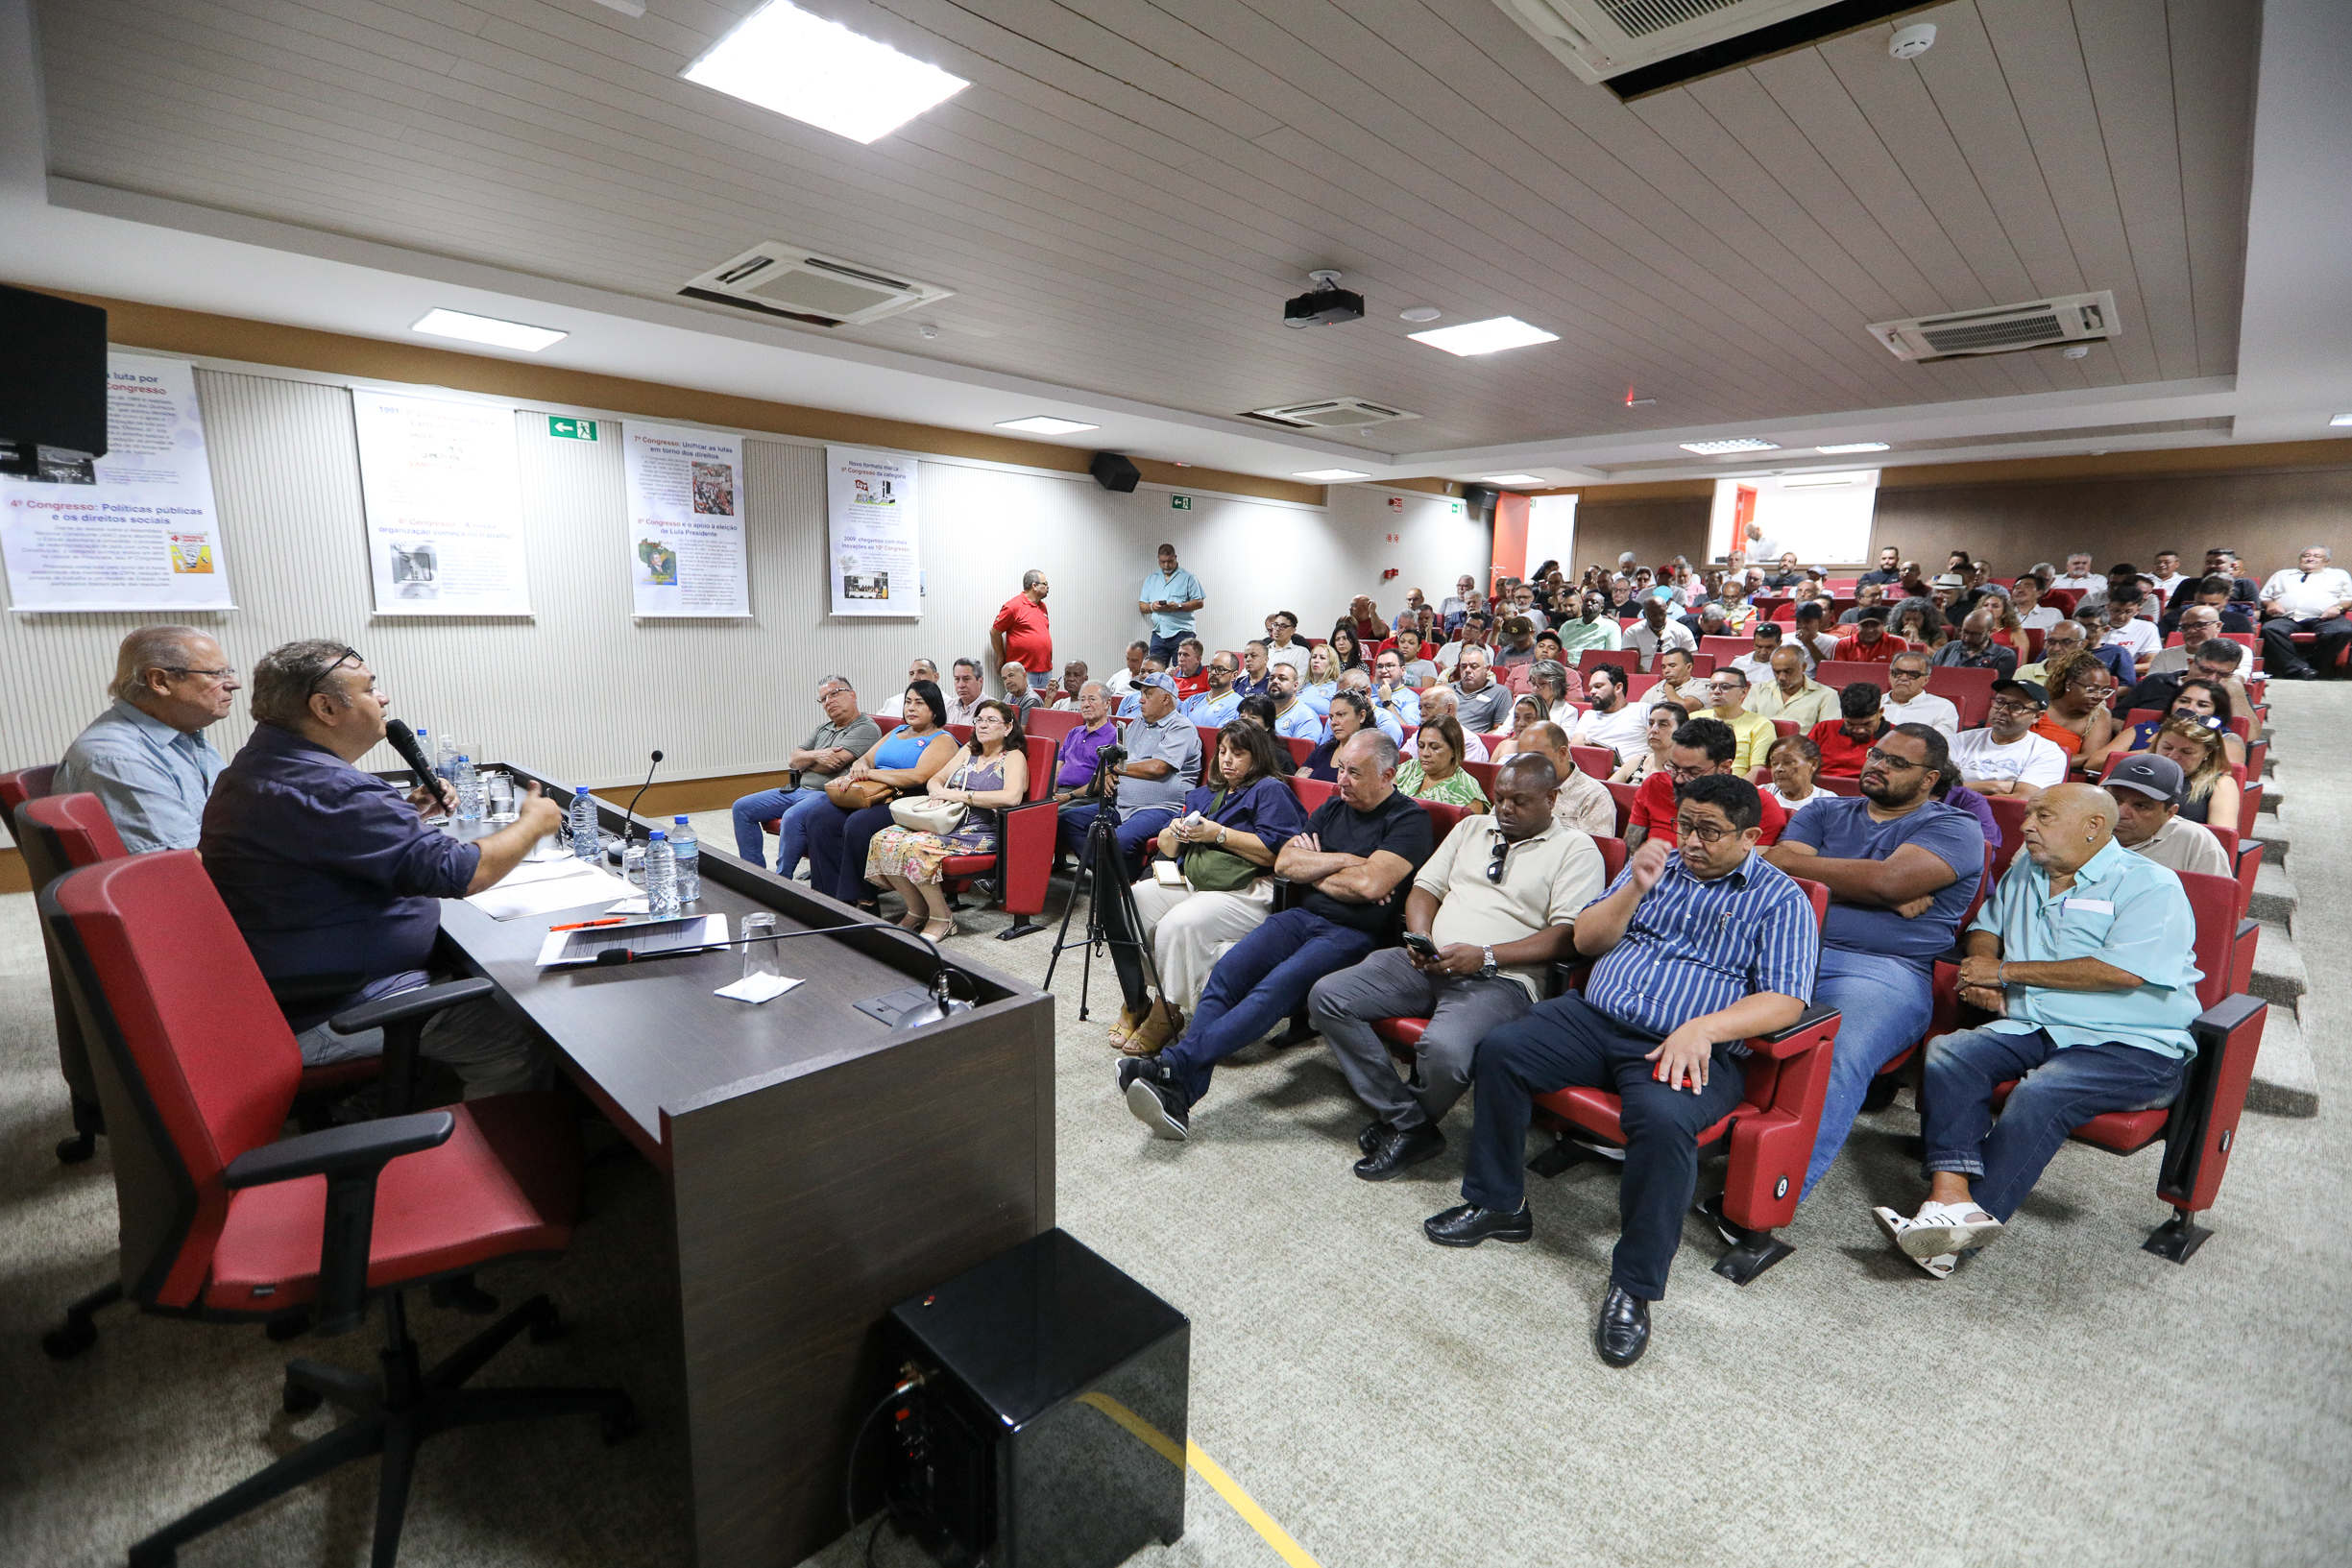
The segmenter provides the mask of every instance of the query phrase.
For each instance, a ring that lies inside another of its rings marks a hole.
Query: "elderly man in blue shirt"
[[[1575,917],[1573,941],[1578,953],[1598,960],[1582,993],[1564,994],[1484,1037],[1474,1058],[1475,1118],[1461,1192],[1466,1201],[1424,1221],[1429,1241],[1455,1247],[1532,1239],[1534,1222],[1524,1201],[1523,1151],[1533,1095],[1576,1085],[1615,1091],[1626,1139],[1620,1194],[1621,1231],[1594,1337],[1603,1361],[1621,1367],[1640,1358],[1650,1336],[1648,1303],[1660,1298],[1697,1187],[1698,1133],[1735,1109],[1745,1093],[1742,1041],[1789,1026],[1803,1015],[1814,987],[1820,936],[1808,898],[1793,880],[1755,853],[1762,829],[1762,799],[1749,781],[1718,773],[1679,785],[1674,835],[1645,839],[1602,897]]]
[[[182,625],[158,625],[136,629],[123,639],[109,694],[114,701],[67,747],[50,784],[53,794],[86,792],[98,795],[126,848],[133,854],[196,847],[206,800],[224,763],[201,732],[229,713],[241,683],[217,642],[199,629]]]
[[[1981,1027],[1940,1036],[1928,1043],[1922,1097],[1928,1198],[1912,1218],[1881,1206],[1873,1213],[1891,1241],[1933,1277],[1946,1278],[1965,1254],[1995,1241],[2073,1130],[2100,1113],[2168,1106],[2178,1096],[2194,1046],[2189,1028],[2199,1013],[2194,914],[2178,876],[2115,842],[2115,801],[2096,784],[2056,785],[2032,798],[2022,830],[2025,857],[2014,863],[1965,935],[1960,998],[1997,1016]],[[1995,1121],[1994,1089],[2014,1079],[2016,1086]]]
[[[407,795],[355,764],[384,737],[389,699],[358,653],[338,642],[310,640],[273,649],[255,670],[254,736],[221,773],[204,816],[200,848],[206,867],[264,977],[272,982],[348,980],[352,991],[287,1013],[306,1066],[382,1053],[382,1030],[338,1035],[325,1020],[329,1013],[427,984],[442,899],[467,896],[496,884],[561,822],[561,811],[532,784],[515,823],[469,843],[427,827],[421,813],[438,803],[426,789]],[[546,1064],[523,1026],[486,1001],[447,1010],[426,1025],[421,1049],[457,1072],[471,1099],[545,1085]]]

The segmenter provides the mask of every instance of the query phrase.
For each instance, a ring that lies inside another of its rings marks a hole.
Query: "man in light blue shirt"
[[[1923,1123],[1930,1194],[1914,1218],[1881,1207],[1873,1211],[1891,1241],[1935,1278],[1947,1277],[1962,1254],[1995,1240],[2072,1130],[2101,1113],[2164,1107],[2178,1095],[2194,1047],[2189,1028],[2199,1014],[2194,918],[2178,876],[2114,842],[2117,807],[2096,784],[2060,784],[2032,797],[2022,831],[2026,858],[2014,863],[1965,935],[1960,999],[1998,1015],[1981,1028],[1939,1036],[1928,1044]],[[2017,1085],[1995,1122],[1994,1089],[2014,1079]]]
[[[200,732],[228,714],[241,684],[219,645],[202,631],[181,624],[139,628],[122,641],[110,692],[114,702],[71,743],[58,766],[51,786],[53,793],[91,792],[98,796],[126,846],[133,854],[197,847],[206,799],[225,762]]]
[[[1208,688],[1181,704],[1181,712],[1190,722],[1199,727],[1220,728],[1237,714],[1243,695],[1237,685],[1240,665],[1232,652],[1221,650],[1212,657],[1206,666]]]
[[[1181,639],[1195,634],[1195,614],[1204,604],[1204,589],[1196,576],[1178,566],[1175,545],[1163,543],[1157,549],[1158,570],[1143,579],[1137,610],[1152,621],[1151,657],[1159,661],[1164,668],[1172,663]]]
[[[1299,673],[1288,663],[1274,663],[1269,669],[1269,693],[1276,707],[1273,734],[1284,739],[1298,738],[1318,744],[1323,738],[1324,721],[1299,695]]]

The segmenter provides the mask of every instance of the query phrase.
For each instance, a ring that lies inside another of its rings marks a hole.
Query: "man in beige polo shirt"
[[[1515,752],[1497,768],[1491,812],[1463,818],[1418,874],[1405,906],[1406,946],[1378,950],[1358,965],[1319,980],[1308,997],[1313,1023],[1331,1044],[1351,1085],[1375,1117],[1360,1136],[1355,1174],[1368,1181],[1386,1181],[1444,1149],[1440,1122],[1467,1087],[1476,1048],[1488,1031],[1524,1016],[1540,997],[1547,966],[1567,953],[1573,917],[1604,890],[1604,863],[1589,834],[1557,825],[1552,814],[1559,775],[1542,751]],[[1371,1026],[1374,1021],[1402,1017],[1427,1019],[1418,1046],[1419,1087],[1402,1078]]]

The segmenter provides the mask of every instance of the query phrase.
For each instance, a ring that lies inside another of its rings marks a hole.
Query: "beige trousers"
[[[1148,878],[1133,884],[1134,901],[1148,938],[1152,941],[1154,962],[1169,1002],[1189,1012],[1197,1007],[1217,956],[1262,923],[1272,914],[1273,877],[1264,875],[1242,892],[1193,892],[1181,886],[1164,887]]]

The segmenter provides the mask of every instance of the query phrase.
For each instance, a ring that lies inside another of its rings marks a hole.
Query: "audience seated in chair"
[[[141,627],[123,638],[109,692],[112,704],[77,736],[58,762],[49,789],[56,794],[90,792],[99,798],[126,849],[133,854],[197,847],[206,800],[225,763],[201,732],[229,714],[241,683],[216,640],[195,627],[170,624]]]
[[[824,718],[789,755],[787,762],[799,775],[795,788],[764,790],[739,798],[731,806],[738,856],[755,865],[764,864],[764,823],[776,820],[779,847],[775,870],[784,877],[795,876],[805,851],[808,827],[816,813],[830,808],[823,785],[863,756],[881,739],[877,723],[860,712],[857,694],[847,676],[832,675],[819,681],[815,697]]]
[[[1735,776],[1736,739],[1727,725],[1705,716],[1678,723],[1671,729],[1662,764],[1643,776],[1628,816],[1624,838],[1629,848],[1638,848],[1651,834],[1668,832],[1675,819],[1678,791],[1695,779],[1711,775]],[[1767,848],[1776,842],[1789,819],[1785,808],[1768,797],[1759,800],[1760,816],[1758,844]],[[1662,706],[1658,712],[1673,711]]]

